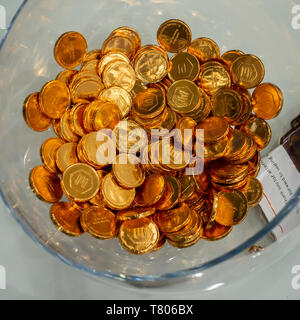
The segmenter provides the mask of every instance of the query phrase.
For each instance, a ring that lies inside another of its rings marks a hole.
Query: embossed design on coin
[[[165,96],[161,90],[153,88],[150,88],[146,90],[141,92],[134,98],[133,105],[133,110],[139,117],[147,119],[149,118],[153,118],[161,114],[166,104]]]
[[[137,78],[141,80],[146,83],[155,83],[160,81],[167,75],[168,71],[169,64],[168,57],[161,49],[155,46],[145,46],[140,49],[136,55],[134,62],[134,67],[136,74]]]
[[[172,84],[172,85],[169,89],[167,95],[169,106],[177,112],[182,112],[186,113],[192,111],[196,108],[200,101],[200,92],[196,84],[191,81],[187,80],[178,80]]]
[[[206,67],[206,63],[202,65],[202,70],[199,76],[199,83],[201,86],[206,92],[207,93],[211,95],[215,94],[220,88],[230,88],[231,84],[231,79],[230,75],[226,69],[220,64],[221,65],[209,65]]]
[[[109,101],[117,105],[121,112],[122,116],[122,118],[126,117],[129,113],[132,105],[132,99],[129,93],[124,89],[116,86],[117,87],[111,87],[100,92],[99,99],[105,101]]]
[[[173,81],[175,81],[183,79],[187,79],[193,81],[198,77],[200,70],[200,64],[197,58],[191,54],[186,52],[180,52],[172,57],[170,64],[169,78]]]
[[[191,31],[189,27],[182,21],[175,19],[170,19],[172,20],[165,21],[159,28],[157,32],[157,38],[158,42],[162,48],[169,52],[175,53],[176,52],[182,51],[188,47],[191,41]]]
[[[102,74],[102,79],[105,86],[107,88],[114,86],[118,86],[128,91],[131,91],[135,85],[136,77],[135,73],[133,69],[130,64],[127,63],[122,61],[118,61],[114,62],[111,62],[107,65]]]
[[[69,198],[73,199],[74,201],[83,202],[87,201],[91,199],[96,195],[99,190],[100,186],[100,179],[98,174],[95,169],[88,165],[83,163],[79,163],[71,166],[66,169],[63,175],[62,180],[62,187],[65,192]]]
[[[121,224],[119,236],[120,242],[124,249],[125,249],[131,253],[139,255],[144,254],[150,252],[154,249],[158,242],[159,238],[159,230],[157,226],[151,219],[147,218],[142,218],[133,220],[125,221]]]
[[[231,66],[231,70],[233,81],[236,85],[249,89],[255,87],[260,84],[264,77],[265,71],[264,66],[259,58],[253,55],[247,54],[248,55],[243,55],[238,58],[233,62]]]
[[[116,219],[114,213],[107,209],[103,207],[91,206],[91,207],[84,209],[80,218],[80,221],[83,229],[92,236],[102,240],[110,239],[114,237],[117,231],[116,224]]]
[[[241,114],[242,114],[243,108],[243,101],[240,95],[235,91],[234,90],[225,88],[226,89],[219,89],[213,97],[212,102],[212,111],[215,117],[225,117],[226,120],[231,123],[232,122],[238,119]]]
[[[194,40],[193,40],[189,47],[188,48],[188,52],[191,53],[196,56],[203,62],[208,61],[206,60],[217,59],[220,55],[220,51],[218,45],[212,40],[208,38],[198,38]]]

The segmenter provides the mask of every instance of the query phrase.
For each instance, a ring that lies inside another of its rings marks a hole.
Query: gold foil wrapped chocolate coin
[[[30,93],[23,105],[23,117],[29,128],[39,132],[45,131],[52,125],[52,136],[45,138],[40,150],[42,165],[32,169],[29,175],[29,185],[39,199],[51,204],[50,217],[57,229],[70,236],[80,236],[85,232],[99,241],[118,238],[122,250],[116,253],[121,258],[128,254],[154,254],[165,246],[165,251],[171,248],[183,249],[198,245],[201,252],[202,239],[210,241],[220,240],[229,235],[233,229],[247,217],[248,208],[256,206],[262,198],[263,188],[257,177],[260,167],[260,151],[268,146],[272,136],[271,128],[267,121],[278,116],[283,106],[283,95],[279,87],[269,82],[262,83],[265,73],[264,65],[258,57],[238,50],[220,51],[224,44],[219,45],[210,38],[198,34],[193,41],[191,30],[185,22],[171,18],[160,25],[157,32],[157,44],[142,45],[142,40],[137,30],[127,26],[118,27],[109,34],[96,49],[89,51],[85,38],[78,32],[68,32],[59,37],[54,47],[54,58],[64,70],[54,71],[56,79],[49,79],[39,92]],[[64,195],[70,202],[60,202]]]

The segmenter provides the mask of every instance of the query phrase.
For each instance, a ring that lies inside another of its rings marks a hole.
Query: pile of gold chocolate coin
[[[142,45],[140,36],[133,28],[121,27],[113,31],[103,43],[101,49],[89,51],[85,38],[79,32],[66,32],[55,43],[54,55],[57,62],[63,69],[55,79],[45,84],[40,91],[30,94],[24,102],[23,113],[26,122],[31,129],[39,132],[48,130],[51,125],[56,136],[45,140],[40,150],[42,165],[32,169],[29,179],[31,188],[40,199],[52,204],[49,215],[59,230],[70,236],[81,236],[84,232],[101,240],[118,238],[122,247],[132,254],[144,254],[160,250],[167,242],[177,248],[191,247],[201,239],[210,240],[222,239],[230,233],[233,227],[245,220],[249,208],[259,204],[263,193],[262,186],[256,178],[260,168],[260,151],[267,146],[271,138],[271,130],[266,120],[276,117],[283,107],[283,95],[276,85],[262,82],[265,74],[264,65],[258,57],[234,49],[221,54],[218,46],[212,39],[201,37],[193,40],[190,28],[181,20],[174,19],[164,22],[159,28],[157,34],[158,45]],[[156,141],[134,138],[136,131],[144,132],[147,139],[155,129],[167,132],[177,128],[182,135],[181,143],[190,147],[190,153],[178,149],[173,139],[170,145],[170,163],[163,162],[164,140],[169,134],[163,135]],[[203,129],[202,144],[204,170],[188,175],[186,170],[195,168],[196,145],[201,139],[194,133]],[[99,150],[111,145],[117,153],[113,163],[109,157],[99,158]],[[186,129],[191,131],[192,135],[185,135]],[[117,138],[114,143],[111,133]],[[194,155],[189,160],[186,154]]]

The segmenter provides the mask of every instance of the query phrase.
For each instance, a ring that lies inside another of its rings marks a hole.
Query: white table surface
[[[291,272],[293,265],[300,265],[300,248],[291,252],[276,264],[264,271],[251,276],[231,286],[222,287],[208,292],[196,292],[192,289],[190,293],[182,293],[178,290],[169,292],[147,289],[137,289],[132,287],[124,288],[119,283],[106,280],[96,281],[66,265],[46,252],[42,247],[32,241],[24,232],[20,226],[14,219],[1,201],[0,206],[0,264],[6,268],[6,290],[0,290],[0,299],[111,299],[115,300],[120,299],[225,299],[299,299],[300,291],[292,288],[291,281],[294,276]],[[0,4],[6,8],[7,26],[22,0],[0,0]],[[4,31],[0,29],[0,37],[4,36]]]

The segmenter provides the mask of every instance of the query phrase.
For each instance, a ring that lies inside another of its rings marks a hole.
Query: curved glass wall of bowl
[[[27,128],[22,116],[22,106],[24,99],[29,93],[40,90],[44,83],[55,78],[61,70],[56,64],[53,55],[53,47],[57,39],[63,32],[71,30],[79,31],[86,37],[90,49],[97,49],[113,29],[123,25],[128,25],[136,29],[140,34],[144,44],[156,43],[156,30],[161,23],[170,18],[178,18],[188,23],[192,30],[194,38],[204,36],[211,37],[219,44],[222,52],[234,48],[257,55],[264,61],[266,69],[265,81],[274,82],[282,89],[285,97],[285,107],[279,117],[269,122],[273,131],[272,141],[263,155],[278,145],[280,137],[288,130],[290,121],[298,115],[300,96],[300,73],[299,54],[300,50],[299,31],[293,29],[291,25],[292,14],[290,5],[285,3],[274,5],[273,0],[244,2],[234,0],[227,4],[214,0],[204,4],[192,1],[160,0],[145,1],[133,0],[108,1],[88,0],[83,4],[78,0],[42,1],[27,1],[16,18],[1,49],[0,56],[1,75],[0,80],[0,95],[2,104],[0,122],[1,133],[0,146],[1,150],[0,171],[1,194],[7,206],[29,235],[53,254],[69,264],[96,276],[125,280],[143,284],[150,283],[159,283],[163,280],[182,278],[194,275],[195,279],[202,273],[198,288],[207,288],[213,269],[223,261],[248,261],[250,256],[243,244],[252,245],[260,239],[263,246],[273,243],[269,233],[274,226],[265,223],[257,209],[251,209],[246,220],[234,229],[232,233],[222,241],[212,242],[201,241],[191,248],[180,250],[166,245],[161,251],[143,256],[133,256],[124,251],[120,246],[117,239],[110,241],[100,241],[87,235],[77,238],[70,238],[59,232],[53,225],[49,217],[49,205],[41,202],[32,193],[28,184],[28,176],[30,169],[39,164],[39,147],[47,137],[53,136],[52,130],[38,134]],[[276,222],[289,212],[290,207],[286,207],[274,220]],[[246,263],[242,263],[244,273],[252,270]],[[225,279],[239,280],[227,274]],[[281,39],[281,50],[278,50],[278,39]],[[252,16],[256,17],[254,25]]]

